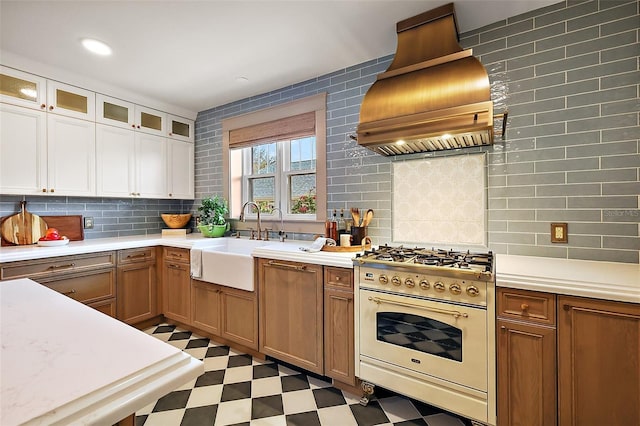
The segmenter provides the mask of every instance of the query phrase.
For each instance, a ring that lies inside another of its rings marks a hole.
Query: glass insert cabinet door
[[[169,128],[168,131],[168,136],[173,139],[181,140],[191,142],[193,141],[194,133],[194,128],[193,121],[176,116],[168,115],[167,120]]]
[[[166,132],[167,114],[160,111],[137,105],[135,107],[135,127],[137,131],[162,136],[166,136]]]
[[[101,94],[96,94],[96,121],[105,124],[131,129],[135,127],[134,122],[134,104],[123,100],[106,96]]]
[[[41,77],[7,67],[0,66],[0,101],[10,104],[36,109],[42,110],[46,109],[46,79]]]
[[[49,80],[47,83],[47,97],[48,105],[47,110],[52,113],[93,121],[95,120],[95,93],[90,91],[73,86]]]

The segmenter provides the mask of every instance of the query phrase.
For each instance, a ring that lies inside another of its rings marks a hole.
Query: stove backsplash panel
[[[393,180],[392,229],[394,242],[400,243],[431,244],[435,246],[487,246],[487,214],[486,153],[414,160],[394,162],[392,168]]]

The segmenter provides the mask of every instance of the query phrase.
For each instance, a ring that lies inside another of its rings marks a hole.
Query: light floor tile
[[[212,357],[203,359],[204,367],[205,371],[209,371],[222,370],[226,369],[228,362],[228,356],[221,356],[217,357]]]
[[[336,406],[324,408],[318,410],[318,415],[322,426],[358,426],[358,425],[348,405],[339,405],[341,406]]]
[[[294,370],[282,365],[279,365],[279,371],[281,376],[292,375],[300,374],[300,372]]]
[[[413,404],[408,399],[397,397],[391,397],[377,400],[391,422],[400,422],[404,420],[410,420],[422,417]]]
[[[215,405],[220,403],[223,387],[223,385],[212,385],[210,386],[206,386],[194,388],[191,393],[186,407],[189,408],[210,405]]]
[[[310,389],[288,392],[282,394],[284,414],[292,414],[317,410],[317,408],[312,389]]]
[[[183,385],[176,389],[174,390],[185,390],[192,389],[195,385],[197,378],[192,380],[191,380]]]
[[[230,368],[226,370],[224,378],[224,384],[243,382],[251,381],[253,378],[253,367],[250,365],[246,366]]]
[[[248,422],[251,418],[251,401],[250,397],[245,399],[219,403],[216,417],[215,426],[229,425],[237,423]]]
[[[200,347],[198,348],[184,349],[184,352],[188,353],[188,354],[197,359],[198,359],[202,360],[206,354],[208,347]]]
[[[184,415],[185,409],[178,409],[176,410],[171,410],[160,412],[150,413],[145,422],[143,426],[160,426],[175,425],[179,425]]]
[[[330,387],[331,383],[328,382],[308,375],[308,381],[310,385],[311,389],[323,388]]]
[[[271,377],[253,380],[252,383],[252,396],[253,398],[257,397],[273,395],[282,393],[282,384],[279,376],[274,376],[276,377]]]

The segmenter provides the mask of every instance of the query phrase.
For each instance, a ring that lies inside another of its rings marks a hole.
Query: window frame
[[[307,217],[303,218],[298,215],[287,215],[286,210],[283,219],[288,224],[284,227],[288,232],[319,233],[324,233],[324,223],[327,219],[326,174],[326,93],[321,93],[312,96],[222,120],[222,138],[223,194],[229,202],[230,219],[238,219],[243,202],[242,197],[235,195],[238,186],[234,184],[234,178],[230,175],[232,161],[235,165],[238,160],[232,159],[232,153],[237,152],[236,148],[242,148],[267,143],[268,139],[262,139],[258,136],[254,141],[243,142],[236,145],[231,142],[231,132],[297,116],[302,114],[314,112],[315,121],[316,173],[316,209],[315,220],[311,220]],[[261,213],[261,220],[279,222],[279,212],[275,214],[267,214]],[[244,229],[251,226],[238,222],[235,228]],[[276,175],[288,176],[288,172],[279,171]],[[248,215],[248,221],[255,220],[256,215]],[[240,152],[240,162],[244,161]],[[286,139],[295,139],[298,137],[291,137]]]

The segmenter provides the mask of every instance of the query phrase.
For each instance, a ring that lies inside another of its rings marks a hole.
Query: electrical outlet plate
[[[94,227],[94,221],[93,217],[84,217],[84,229],[93,229]]]
[[[568,243],[568,223],[551,223],[551,243]]]

